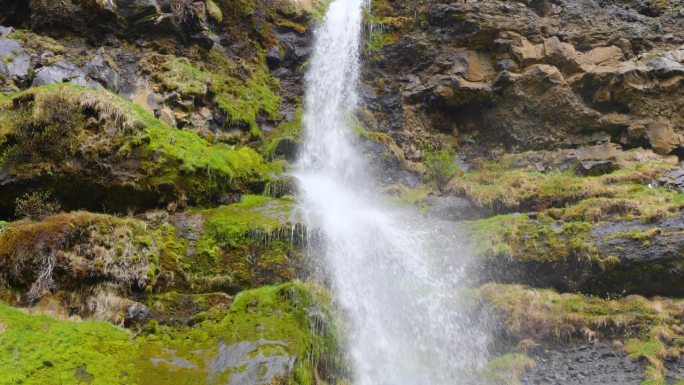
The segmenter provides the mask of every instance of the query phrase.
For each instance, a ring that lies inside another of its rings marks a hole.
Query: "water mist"
[[[309,228],[319,230],[323,243],[311,260],[319,261],[347,326],[346,335],[354,385],[442,385],[463,383],[465,376],[484,364],[488,339],[483,328],[473,327],[459,295],[464,276],[464,255],[455,230],[412,211],[388,205],[375,191],[378,184],[368,170],[370,166],[356,145],[351,122],[358,104],[359,52],[364,2],[360,0],[335,0],[330,6],[323,23],[316,31],[313,53],[307,75],[304,123],[306,134],[295,174],[299,182],[301,210]]]

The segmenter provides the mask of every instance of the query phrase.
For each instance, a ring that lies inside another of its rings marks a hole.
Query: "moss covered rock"
[[[553,286],[561,290],[580,290],[598,294],[623,293],[659,294],[679,296],[684,294],[679,283],[682,279],[680,250],[682,243],[680,226],[684,197],[679,191],[656,186],[656,179],[676,166],[651,152],[620,152],[612,161],[615,167],[599,175],[585,175],[578,171],[580,161],[575,157],[562,157],[555,163],[552,153],[511,154],[495,162],[486,162],[450,180],[450,191],[491,213],[514,212],[467,222],[472,250],[484,258],[483,276],[489,279],[525,283],[543,287]]]
[[[0,112],[3,117],[15,116],[1,132],[0,145],[2,200],[0,211],[6,216],[11,213],[14,200],[29,188],[42,188],[50,191],[67,208],[105,209],[123,211],[129,208],[153,207],[174,202],[187,203],[212,201],[231,191],[261,191],[274,169],[255,151],[246,147],[234,147],[223,144],[213,144],[191,132],[174,129],[159,121],[138,106],[105,91],[93,91],[70,85],[60,84],[31,89],[13,97],[13,106]]]
[[[614,346],[619,350],[623,350],[634,360],[640,360],[646,364],[643,383],[654,384],[664,384],[667,373],[665,362],[669,360],[679,360],[684,353],[682,318],[684,307],[682,300],[657,297],[650,300],[636,295],[613,299],[575,294],[560,294],[551,290],[533,289],[525,286],[490,284],[476,290],[476,296],[494,309],[500,316],[505,326],[504,331],[515,345],[520,342],[523,347],[542,342],[555,344],[565,342],[572,339],[587,340],[592,342],[605,341],[615,341]]]
[[[168,311],[167,307],[178,308],[179,314],[172,310],[168,317],[186,318],[203,309],[204,293],[224,291],[234,294],[245,288],[290,281],[301,274],[304,262],[302,250],[306,230],[292,217],[293,202],[287,198],[278,199],[248,194],[236,203],[211,209],[194,209],[172,216],[160,211],[147,213],[137,218],[112,216],[81,211],[49,215],[41,219],[27,219],[3,224],[0,229],[0,280],[19,294],[21,303],[34,303],[43,297],[55,294],[65,306],[68,313],[90,316],[98,311],[97,306],[109,294],[123,298],[115,300],[122,311],[132,303],[124,298],[140,299],[150,293],[164,293],[175,290],[180,297],[165,295],[148,301],[150,305],[160,305],[162,314]],[[121,319],[120,315],[103,315],[102,319]]]
[[[218,289],[234,292],[244,287],[253,287],[265,284],[288,281],[300,275],[304,268],[304,259],[302,251],[306,235],[305,230],[297,221],[292,212],[294,204],[291,198],[285,197],[279,199],[253,195],[246,195],[237,203],[212,209],[189,211],[175,222],[181,233],[193,232],[195,240],[188,244],[188,282],[194,287],[213,290]]]
[[[9,385],[19,382],[27,384],[124,384],[149,385],[162,383],[169,384],[204,384],[216,381],[235,385],[243,383],[267,384],[274,383],[309,385],[318,377],[328,380],[335,380],[335,368],[344,369],[336,360],[338,344],[334,336],[335,322],[326,294],[317,287],[299,283],[290,283],[241,293],[229,309],[217,309],[197,317],[194,326],[175,328],[150,324],[143,334],[136,337],[107,323],[88,321],[80,322],[64,321],[41,315],[30,315],[0,303],[0,323],[2,336],[0,348],[9,359],[0,362],[0,383]]]
[[[22,289],[26,294],[25,302],[32,303],[53,291],[70,290],[81,294],[77,297],[85,303],[85,297],[96,294],[96,289],[104,285],[112,292],[123,294],[151,290],[160,271],[161,258],[167,257],[170,249],[166,242],[168,236],[173,234],[173,227],[168,226],[152,230],[139,220],[82,212],[54,214],[41,221],[24,220],[10,223],[0,230],[0,276],[3,282],[16,289]]]

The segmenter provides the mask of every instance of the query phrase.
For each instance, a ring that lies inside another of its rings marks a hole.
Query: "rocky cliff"
[[[326,289],[308,283],[302,247],[315,230],[302,227],[293,211],[295,183],[285,175],[301,141],[303,78],[312,44],[312,31],[326,9],[326,2],[227,0],[0,0],[0,299],[0,348],[7,360],[0,360],[0,384],[345,384],[350,370],[338,354],[337,323]],[[684,275],[684,79],[684,3],[676,0],[483,0],[477,1],[373,0],[364,15],[362,107],[355,119],[357,139],[381,178],[387,199],[460,224],[475,258],[471,295],[478,308],[497,319],[497,355],[483,370],[483,381],[493,384],[680,384],[684,375]]]

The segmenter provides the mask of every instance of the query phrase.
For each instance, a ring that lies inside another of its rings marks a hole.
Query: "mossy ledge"
[[[531,288],[519,285],[489,284],[475,290],[475,297],[495,310],[502,320],[506,336],[522,350],[534,343],[561,343],[574,339],[587,340],[591,342],[609,341],[618,349],[627,353],[631,359],[642,361],[646,367],[643,384],[664,385],[667,371],[663,362],[671,358],[679,358],[684,352],[684,300],[659,297],[648,299],[635,295],[615,299],[566,293],[560,294],[552,290]]]
[[[280,170],[280,166],[267,163],[257,152],[247,147],[237,147],[219,143],[211,143],[192,132],[175,129],[161,122],[140,107],[109,92],[91,90],[67,84],[59,84],[33,88],[13,96],[11,106],[0,111],[0,117],[17,116],[0,133],[0,152],[3,192],[0,207],[0,213],[5,216],[11,213],[14,200],[29,186],[48,190],[69,209],[84,208],[98,211],[103,209],[122,211],[132,208],[153,207],[171,203],[180,204],[212,202],[228,192],[243,191],[261,191],[271,176]],[[56,155],[61,161],[55,162]]]
[[[506,155],[497,161],[487,161],[453,178],[449,183],[448,192],[467,198],[476,207],[498,216],[465,222],[473,252],[482,258],[483,279],[511,283],[522,283],[568,291],[578,290],[601,295],[610,294],[683,295],[681,265],[678,248],[684,238],[681,218],[684,207],[684,193],[657,184],[659,178],[677,166],[647,150],[617,152],[610,168],[599,175],[583,176],[559,154],[542,152]],[[554,166],[543,166],[539,159],[549,158],[569,169],[561,170]],[[587,153],[600,152],[601,147],[582,150]]]
[[[57,295],[72,314],[91,316],[94,311],[84,304],[93,299],[98,302],[101,293],[137,298],[148,294],[172,291],[192,294],[222,291],[234,294],[244,289],[290,281],[302,275],[303,265],[302,248],[306,231],[292,216],[292,200],[288,198],[279,199],[255,195],[245,195],[239,202],[210,209],[195,208],[173,215],[160,211],[149,212],[137,217],[123,217],[79,211],[53,214],[38,220],[26,219],[3,224],[0,228],[0,281],[17,292],[21,303],[33,303],[46,296]],[[103,318],[117,323],[121,315],[104,313]],[[70,292],[75,294],[70,296],[61,295]]]

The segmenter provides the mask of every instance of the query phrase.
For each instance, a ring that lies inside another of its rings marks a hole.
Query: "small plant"
[[[47,192],[37,191],[36,192],[26,193],[21,197],[16,199],[15,208],[15,213],[17,217],[33,220],[40,220],[59,211],[61,207],[60,203],[51,199],[51,195]]]
[[[425,163],[428,178],[436,183],[440,189],[445,188],[449,181],[461,171],[454,159],[456,155],[454,151],[450,149],[438,149],[433,146],[427,146],[424,151],[425,155]]]
[[[84,126],[84,120],[81,106],[72,99],[65,90],[60,92],[36,94],[34,100],[29,100],[25,108],[18,113],[15,128],[18,145],[19,155],[27,156],[34,160],[46,158],[54,161],[73,154],[78,146],[78,136]]]
[[[176,23],[178,24],[182,24],[188,21],[194,17],[194,11],[192,7],[192,0],[172,0],[171,3],[172,14]]]

